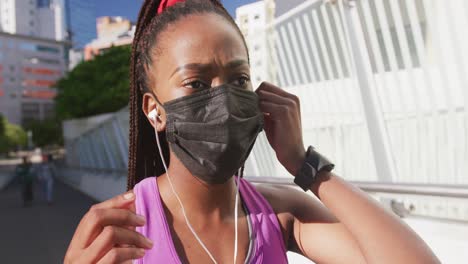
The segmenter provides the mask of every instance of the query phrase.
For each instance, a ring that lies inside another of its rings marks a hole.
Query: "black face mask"
[[[263,115],[260,110],[256,93],[227,84],[218,87],[204,90],[191,95],[173,100],[163,105],[167,115],[166,136],[172,151],[191,173],[205,182],[212,184],[221,184],[229,180],[244,163],[251,151],[258,134],[263,130]]]

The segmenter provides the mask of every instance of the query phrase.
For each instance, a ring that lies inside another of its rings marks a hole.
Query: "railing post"
[[[382,110],[378,100],[375,83],[369,57],[366,48],[364,33],[360,25],[358,12],[355,0],[343,0],[338,2],[343,14],[343,19],[342,21],[349,47],[349,51],[360,92],[362,105],[370,138],[371,145],[378,178],[380,182],[391,182],[395,179],[396,173],[395,164],[392,155],[389,137],[385,126],[385,122]]]

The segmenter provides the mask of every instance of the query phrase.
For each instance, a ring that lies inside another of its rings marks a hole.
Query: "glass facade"
[[[52,1],[49,0],[37,0],[37,7],[40,8],[44,7],[48,7],[50,6],[50,2]]]
[[[66,0],[65,5],[67,21],[68,34],[70,37],[73,44],[74,48],[82,48],[88,43],[96,37],[96,27],[95,8],[95,4],[94,0]]]

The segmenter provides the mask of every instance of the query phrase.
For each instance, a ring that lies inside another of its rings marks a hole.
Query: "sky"
[[[140,8],[144,0],[100,0],[95,2],[96,4],[96,17],[105,16],[122,16],[127,18],[134,22],[137,20],[137,16]],[[222,0],[226,8],[232,16],[235,16],[235,9],[240,6],[246,4],[251,3],[257,0]]]

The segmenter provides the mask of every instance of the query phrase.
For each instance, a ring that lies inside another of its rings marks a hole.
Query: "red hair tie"
[[[157,13],[157,14],[161,14],[165,9],[179,2],[183,2],[185,0],[162,0],[158,8]]]

